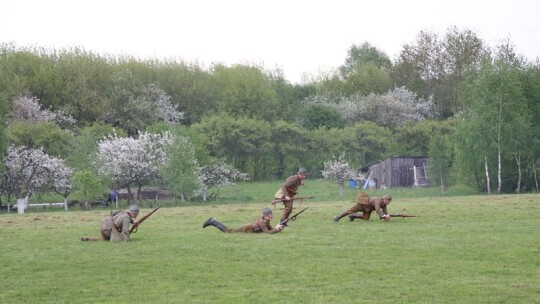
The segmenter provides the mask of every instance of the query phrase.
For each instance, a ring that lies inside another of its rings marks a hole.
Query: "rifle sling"
[[[123,212],[121,212],[114,216],[113,215],[113,219],[112,224],[115,229],[120,233],[122,232],[122,227],[117,226],[117,223],[118,219]],[[133,224],[134,222],[130,215],[130,223]],[[115,216],[116,218],[115,220]]]

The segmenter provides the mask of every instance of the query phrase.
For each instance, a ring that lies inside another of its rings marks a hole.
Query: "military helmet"
[[[136,205],[131,205],[129,206],[127,211],[130,212],[138,214],[139,212],[139,207]]]
[[[392,199],[391,195],[387,194],[383,196],[383,199],[388,199],[390,202]]]
[[[263,208],[262,210],[262,214],[266,216],[269,215],[273,214],[272,213],[272,210],[269,208]]]
[[[301,174],[307,175],[308,173],[307,169],[303,167],[301,167],[300,169],[299,167],[298,173]]]

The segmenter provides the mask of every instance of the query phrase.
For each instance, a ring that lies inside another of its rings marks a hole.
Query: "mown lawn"
[[[83,235],[99,235],[99,223],[109,210],[32,212],[22,215],[14,213],[0,215],[1,260],[0,303],[358,303],[540,303],[540,194],[488,196],[425,197],[418,198],[395,196],[388,209],[393,213],[411,213],[419,216],[386,222],[378,220],[349,222],[347,218],[335,224],[332,216],[351,206],[352,192],[347,192],[348,197],[338,201],[305,200],[302,207],[310,207],[282,233],[274,235],[250,234],[225,234],[212,227],[202,229],[202,223],[211,215],[230,226],[239,226],[255,219],[267,202],[233,203],[222,204],[213,202],[194,206],[163,207],[144,223],[129,243],[79,242]],[[145,207],[140,215],[151,211]],[[278,206],[276,219],[281,212]]]

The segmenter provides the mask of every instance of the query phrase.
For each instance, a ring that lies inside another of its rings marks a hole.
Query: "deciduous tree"
[[[71,170],[63,165],[63,161],[45,154],[41,149],[29,149],[25,147],[21,147],[9,146],[7,155],[4,163],[5,169],[2,182],[3,193],[9,198],[13,195],[17,200],[19,213],[23,213],[27,206],[29,197],[34,193],[41,191],[47,187],[60,191],[66,195],[69,195]]]
[[[168,162],[168,158],[166,154],[166,146],[170,145],[172,141],[172,136],[167,132],[162,134],[140,133],[138,139],[130,138],[121,138],[114,134],[103,140],[98,142],[98,174],[111,178],[117,188],[122,188],[127,187],[130,198],[131,196],[131,186],[135,184],[138,188],[137,193],[137,199],[140,199],[141,190],[142,186],[157,180],[159,176],[159,167]]]
[[[233,168],[225,163],[220,161],[216,161],[216,162],[200,168],[198,178],[200,185],[200,192],[203,198],[203,201],[206,201],[208,197],[213,198],[217,197],[215,193],[209,193],[209,190],[214,187],[220,187],[229,185],[233,185],[237,182],[241,181],[245,181],[249,179],[249,175]]]
[[[170,100],[170,96],[156,84],[145,84],[139,79],[135,77],[131,71],[127,70],[113,75],[113,88],[111,96],[111,106],[103,115],[104,122],[123,129],[128,133],[128,136],[136,136],[137,132],[145,130],[147,126],[162,121],[169,123],[178,123],[183,117],[183,113],[177,109],[178,106]]]
[[[322,176],[326,179],[330,180],[337,181],[339,185],[339,196],[342,197],[343,195],[343,189],[344,185],[347,180],[355,178],[357,174],[345,159],[345,154],[343,154],[336,158],[335,156],[333,160],[324,162],[324,170],[322,170]]]
[[[82,197],[85,202],[85,209],[88,209],[88,204],[90,199],[95,198],[100,196],[104,193],[105,189],[101,182],[100,178],[91,171],[87,170],[83,170],[81,171],[75,172],[73,180],[74,182],[74,189],[80,197]]]
[[[192,197],[200,187],[198,180],[199,166],[195,154],[195,148],[186,137],[176,134],[171,144],[166,147],[166,153],[169,160],[168,162],[160,167],[160,171],[163,177],[164,182],[168,190],[181,197],[183,199]]]

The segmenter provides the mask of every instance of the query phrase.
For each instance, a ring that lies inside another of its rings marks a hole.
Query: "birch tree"
[[[439,134],[432,137],[429,144],[429,154],[428,165],[430,177],[434,182],[438,183],[442,192],[444,192],[447,185],[446,182],[448,175],[450,166],[451,154],[449,142],[447,136],[441,135]]]
[[[530,134],[531,117],[523,95],[519,78],[519,68],[511,62],[504,58],[492,60],[486,57],[478,73],[471,76],[464,90],[464,105],[468,108],[464,109],[468,116],[461,129],[470,131],[468,135],[475,139],[469,145],[459,147],[466,151],[463,155],[469,158],[474,157],[470,148],[474,148],[481,144],[479,155],[483,156],[487,190],[490,194],[489,183],[489,163],[494,160],[496,169],[497,193],[501,193],[503,186],[503,175],[506,174],[503,167],[505,160],[515,161],[518,170],[518,177],[511,182],[516,184],[516,190],[520,190],[521,178],[521,157]],[[494,154],[494,158],[489,156]]]

